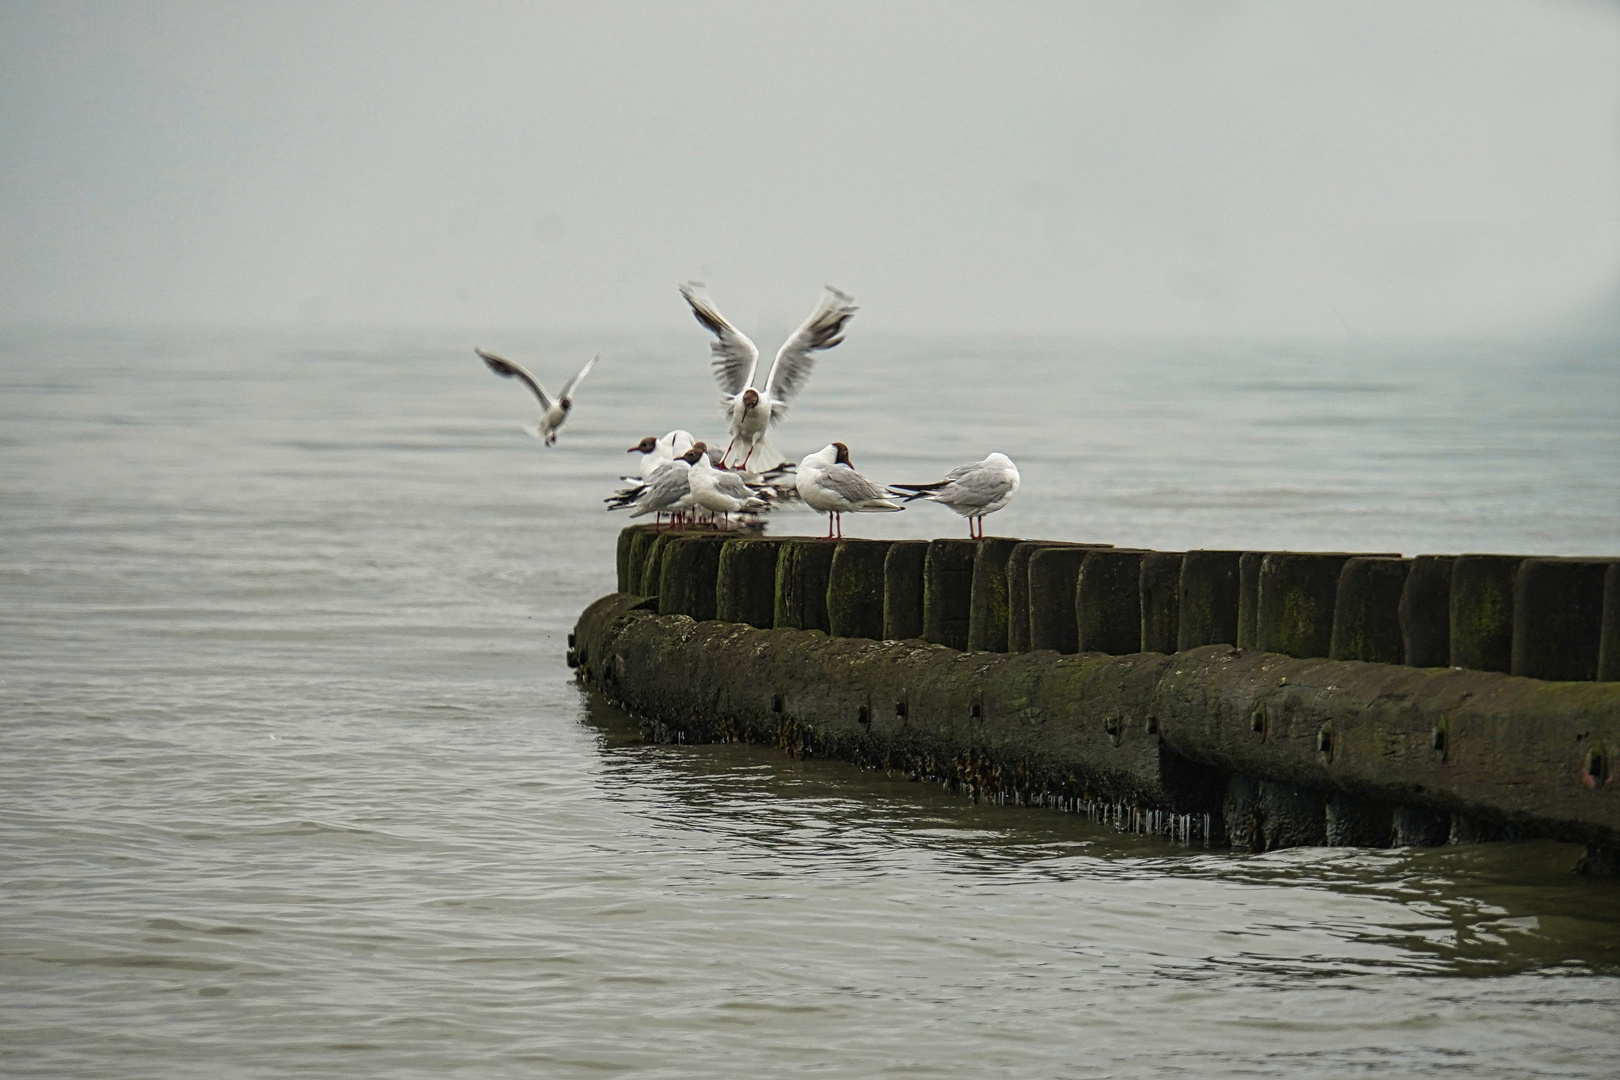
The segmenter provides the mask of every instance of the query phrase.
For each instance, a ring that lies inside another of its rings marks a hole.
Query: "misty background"
[[[807,312],[824,281],[853,292],[863,305],[858,331],[1372,336],[1610,334],[1620,330],[1620,4],[1550,0],[1534,3],[871,4],[5,4],[0,24],[0,322],[435,326],[486,335],[495,328],[687,332],[703,348],[673,285],[697,277],[766,350]]]

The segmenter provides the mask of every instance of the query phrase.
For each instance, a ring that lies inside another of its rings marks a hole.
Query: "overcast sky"
[[[0,7],[0,320],[413,324],[574,329],[690,327],[674,284],[697,277],[744,327],[798,320],[826,281],[857,294],[865,329],[1130,333],[1491,334],[1620,328],[1620,2],[1281,3],[370,4],[6,3]]]

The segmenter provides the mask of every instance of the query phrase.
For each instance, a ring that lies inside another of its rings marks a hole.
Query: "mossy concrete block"
[[[656,596],[661,583],[663,551],[671,538],[678,534],[671,530],[656,533],[648,544],[642,569],[641,586],[638,592],[644,596]]]
[[[1399,614],[1401,600],[1412,560],[1386,557],[1353,557],[1345,562],[1340,572],[1334,609],[1329,655],[1330,659],[1401,664],[1405,654]]]
[[[1510,672],[1512,664],[1514,586],[1523,556],[1471,554],[1458,556],[1453,565],[1450,594],[1450,666],[1481,671]]]
[[[1403,643],[1403,663],[1416,668],[1450,666],[1450,589],[1455,556],[1422,555],[1414,558],[1404,585],[1398,612]]]
[[[1600,653],[1605,577],[1614,560],[1530,558],[1522,562],[1515,582],[1511,668],[1513,675],[1550,680],[1594,680],[1597,676]]]
[[[1393,833],[1393,808],[1386,804],[1360,799],[1342,792],[1334,792],[1329,795],[1325,804],[1325,821],[1326,843],[1332,846],[1389,847]]]
[[[1239,601],[1236,645],[1240,648],[1249,649],[1256,648],[1260,573],[1261,568],[1266,552],[1251,552],[1243,552],[1239,559]]]
[[[1609,847],[1620,845],[1620,784],[1614,747],[1620,746],[1620,684],[1551,682],[1492,673],[1286,657],[1216,645],[1168,656],[1140,653],[1130,656],[964,653],[916,641],[875,642],[655,614],[643,597],[614,594],[590,606],[576,626],[578,672],[666,735],[701,741],[742,738],[942,779],[972,791],[1125,801],[1142,808],[1219,804],[1225,774],[1237,774],[1292,790],[1345,794],[1374,804],[1421,809],[1448,818],[1456,812],[1529,835]],[[1176,775],[1175,761],[1193,771]]]
[[[1392,815],[1392,844],[1397,847],[1420,846],[1439,846],[1449,842],[1451,831],[1450,815],[1445,811],[1418,805],[1403,805],[1395,808]]]
[[[1142,557],[1140,576],[1140,649],[1147,652],[1172,653],[1178,651],[1182,568],[1185,553],[1149,552]]]
[[[1601,681],[1620,681],[1620,562],[1611,565],[1606,573],[1605,580],[1599,659],[1597,679]]]
[[[978,541],[969,539],[936,539],[928,543],[924,567],[924,640],[962,651],[967,648],[971,607],[972,583]]]
[[[1259,650],[1297,658],[1326,657],[1330,650],[1339,576],[1350,554],[1272,552],[1261,561],[1256,613],[1255,646]]]
[[[1076,596],[1081,565],[1092,549],[1063,545],[1036,548],[1030,555],[1028,565],[1029,646],[1031,651],[1050,650],[1066,654],[1079,653],[1079,630],[1076,607]]]
[[[652,534],[654,527],[650,525],[633,525],[622,528],[617,538],[616,554],[617,592],[632,594],[637,593],[641,581],[639,573],[633,572],[632,567],[637,566],[633,558],[634,545],[638,535]],[[641,552],[644,558],[645,550],[644,546]]]
[[[1047,547],[1068,545],[1050,541],[1025,541],[1015,545],[1008,557],[1006,569],[1008,596],[1008,653],[1030,652],[1029,560],[1037,550]]]
[[[1126,549],[1098,549],[1087,552],[1077,575],[1074,599],[1077,651],[1124,655],[1141,652],[1142,612],[1141,576],[1145,551]]]
[[[823,539],[790,538],[782,540],[776,568],[774,627],[829,632],[827,605],[828,584],[832,560],[836,550],[837,541]]]
[[[1009,598],[1008,564],[1011,554],[1021,541],[1013,538],[991,537],[979,541],[973,567],[967,648],[972,651],[1008,652]]]
[[[782,540],[778,538],[733,538],[725,541],[721,548],[717,577],[715,616],[719,620],[746,624],[761,629],[770,629],[775,621],[776,569]]]
[[[1182,559],[1179,588],[1178,623],[1176,652],[1211,644],[1237,645],[1239,602],[1239,560],[1243,553],[1239,551],[1194,550],[1186,552]]]
[[[626,530],[630,535],[625,567],[626,573],[625,583],[620,591],[631,594],[647,595],[646,569],[651,548],[655,542],[662,534],[660,530],[638,526]]]
[[[891,541],[868,539],[845,539],[836,544],[829,572],[827,603],[829,632],[834,636],[880,640],[883,636],[885,580],[885,563]]]
[[[716,618],[717,583],[720,555],[725,538],[712,533],[673,534],[663,547],[658,598],[660,615],[684,615],[700,621]]]
[[[924,567],[929,541],[919,540],[893,541],[886,555],[884,569],[883,624],[882,636],[886,640],[904,640],[917,639],[923,636],[923,617]]]

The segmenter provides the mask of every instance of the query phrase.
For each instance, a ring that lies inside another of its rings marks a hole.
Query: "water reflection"
[[[1340,975],[1359,966],[1469,976],[1546,972],[1620,975],[1620,883],[1572,874],[1581,846],[1544,840],[1404,849],[1297,848],[1250,856],[1185,848],[1044,808],[979,806],[938,786],[833,761],[795,759],[774,748],[738,744],[673,746],[646,744],[634,719],[592,691],[583,693],[582,722],[596,734],[605,760],[603,795],[653,819],[658,830],[723,837],[734,857],[765,876],[798,873],[878,874],[923,861],[958,885],[986,891],[1078,884],[1145,883],[1158,895],[1154,906],[1176,908],[1172,898],[1195,882],[1219,886],[1227,902],[1256,911],[1247,935],[1282,935],[1309,926],[1343,941],[1340,954],[1279,957],[1266,949],[1210,959],[1259,971]]]

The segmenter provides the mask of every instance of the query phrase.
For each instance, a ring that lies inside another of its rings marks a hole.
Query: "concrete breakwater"
[[[1619,560],[1220,551],[1158,552],[1018,539],[894,541],[745,537],[631,527],[618,538],[619,591],[586,609],[570,641],[570,660],[585,679],[640,717],[654,739],[759,741],[941,781],[976,798],[1060,807],[1182,842],[1264,850],[1306,844],[1428,844],[1539,835],[1588,844],[1587,870],[1614,873],[1620,852],[1620,687]]]

